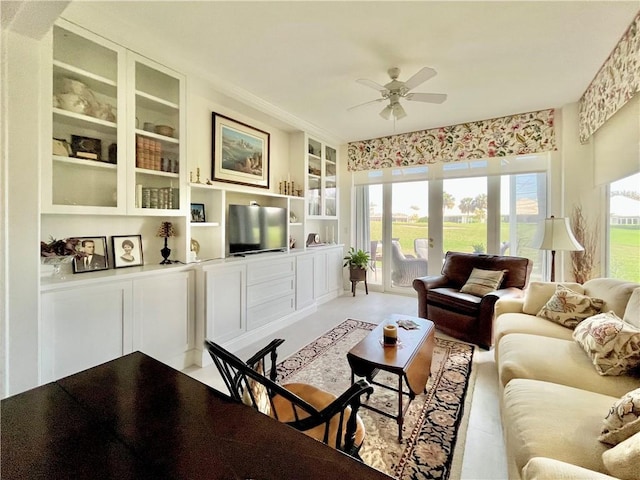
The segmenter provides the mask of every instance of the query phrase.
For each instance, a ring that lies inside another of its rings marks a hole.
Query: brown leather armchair
[[[498,299],[508,297],[521,297],[529,279],[533,264],[531,260],[521,257],[463,253],[450,251],[446,253],[444,264],[440,276],[428,276],[414,279],[413,286],[418,293],[418,316],[433,321],[438,329],[444,333],[465,341],[476,344],[482,348],[489,349],[493,344],[493,328],[494,306]],[[499,288],[480,297],[460,292],[474,268],[489,270],[502,270],[506,272]]]

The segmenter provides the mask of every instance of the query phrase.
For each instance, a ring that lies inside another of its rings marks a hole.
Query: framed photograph
[[[102,147],[101,140],[77,135],[71,135],[71,148],[74,156],[78,158],[102,161]]]
[[[127,235],[123,236],[111,236],[112,245],[112,249],[114,257],[114,268],[121,268],[143,265],[143,252],[141,235]]]
[[[83,273],[93,271],[107,270],[109,268],[106,237],[101,236],[95,237],[76,237],[79,241],[77,249],[82,254],[75,257],[73,261],[73,269],[74,273]]]
[[[270,134],[224,116],[214,113],[212,115],[212,180],[247,185],[262,188],[269,188],[269,150]]]
[[[205,205],[198,203],[191,203],[191,223],[199,223],[206,222],[205,209]]]

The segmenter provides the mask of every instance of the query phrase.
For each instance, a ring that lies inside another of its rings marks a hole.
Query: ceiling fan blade
[[[444,102],[447,98],[447,94],[429,93],[410,93],[405,96],[405,98],[410,101],[416,101],[432,103],[440,104]]]
[[[372,100],[347,108],[347,111],[351,111],[352,110],[369,104],[381,102],[381,101],[385,100],[384,98],[380,98],[378,99]]]
[[[405,82],[405,86],[408,91],[412,89],[433,77],[437,75],[437,72],[433,69],[429,67],[424,67],[416,73]]]
[[[379,84],[378,83],[368,79],[357,79],[356,82],[374,89],[380,92],[386,92],[387,90],[385,87]]]

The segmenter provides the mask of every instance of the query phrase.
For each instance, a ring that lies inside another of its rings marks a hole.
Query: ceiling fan
[[[405,82],[399,81],[398,79],[400,72],[400,68],[394,67],[387,71],[391,79],[390,82],[383,86],[374,81],[367,79],[358,79],[356,82],[374,89],[381,93],[381,98],[363,103],[349,108],[350,110],[373,103],[389,100],[389,104],[379,113],[381,117],[387,120],[393,115],[394,119],[398,120],[408,116],[400,103],[401,98],[411,101],[416,101],[440,104],[444,102],[447,98],[447,94],[429,93],[412,93],[411,90],[424,82],[437,75],[436,71],[429,67],[424,67],[416,73]]]

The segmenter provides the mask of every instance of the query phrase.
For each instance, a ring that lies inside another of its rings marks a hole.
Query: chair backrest
[[[375,258],[377,250],[378,244],[379,243],[378,240],[373,240],[371,241],[370,242],[370,255],[372,259]]]
[[[428,239],[424,238],[415,238],[414,241],[414,248],[417,258],[421,258],[426,259],[428,258]]]
[[[481,254],[448,251],[445,256],[445,261],[442,270],[442,274],[448,278],[451,285],[458,288],[465,284],[471,273],[474,267],[486,270],[503,270],[506,272],[500,288],[507,288],[512,287],[523,289],[527,286],[533,263],[530,259],[522,257]]]
[[[307,401],[264,375],[266,354],[271,353],[274,361],[275,342],[283,343],[283,340],[276,340],[245,362],[217,344],[205,339],[205,345],[223,379],[232,399],[239,403],[243,403],[255,409],[295,428],[339,450],[353,454],[357,413],[360,402],[359,394],[368,392],[359,385],[352,386],[353,395],[344,394],[330,405],[317,408],[312,404],[315,400],[311,398]],[[275,378],[275,363],[271,369],[271,377]],[[319,391],[310,385],[310,390]],[[356,414],[351,415],[352,410]],[[341,404],[338,408],[337,403]]]
[[[402,251],[399,241],[393,240],[392,243],[392,259],[395,260],[401,261],[407,259]]]

